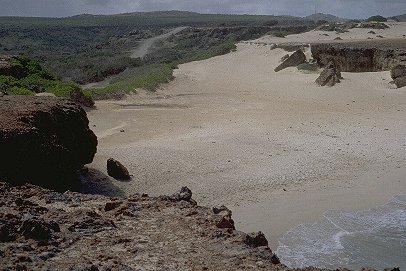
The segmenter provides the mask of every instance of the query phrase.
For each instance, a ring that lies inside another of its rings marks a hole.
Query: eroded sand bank
[[[190,187],[199,204],[210,206],[223,204],[232,209],[237,228],[246,231],[264,231],[271,243],[271,248],[276,248],[278,239],[291,228],[301,223],[314,221],[325,211],[331,209],[366,209],[385,202],[395,194],[406,193],[406,88],[395,89],[388,84],[391,80],[389,72],[364,73],[343,73],[344,81],[331,88],[315,86],[316,73],[304,73],[290,67],[276,74],[273,70],[286,52],[281,49],[270,50],[269,45],[239,44],[236,52],[203,61],[185,64],[175,71],[176,79],[153,94],[142,90],[122,101],[102,101],[97,103],[97,110],[89,112],[92,128],[99,138],[98,154],[90,167],[104,172],[107,158],[113,157],[123,162],[134,175],[132,182],[105,181],[113,185],[104,188],[106,193],[116,191],[127,194],[143,192],[153,195],[171,194],[184,185]],[[287,41],[316,40],[327,37],[317,32],[291,36]],[[386,31],[386,36],[401,38],[406,32],[406,23]],[[363,37],[356,28],[354,37]],[[271,37],[262,38],[272,44]]]

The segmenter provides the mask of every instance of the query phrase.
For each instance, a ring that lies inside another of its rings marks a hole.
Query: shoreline
[[[175,80],[153,93],[142,91],[122,101],[97,101],[98,110],[90,112],[89,117],[99,140],[99,151],[91,168],[104,171],[106,158],[113,157],[123,162],[134,176],[130,183],[112,182],[114,187],[127,195],[138,192],[156,195],[173,193],[179,186],[186,185],[194,191],[199,204],[210,207],[223,204],[232,210],[238,228],[244,231],[264,231],[272,247],[276,249],[278,239],[294,226],[315,221],[326,211],[331,209],[348,210],[363,210],[386,203],[392,195],[406,193],[406,184],[398,179],[406,175],[406,157],[400,146],[405,146],[406,125],[405,118],[406,105],[402,102],[406,96],[404,89],[391,89],[389,72],[359,73],[343,73],[344,81],[331,88],[318,87],[313,83],[319,73],[303,73],[294,68],[289,68],[276,74],[272,71],[286,52],[280,49],[270,50],[268,46],[239,44],[236,52],[202,61],[182,64],[175,73]],[[301,35],[295,35],[292,40],[299,39]]]

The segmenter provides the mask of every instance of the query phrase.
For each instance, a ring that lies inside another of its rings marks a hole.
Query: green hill
[[[317,13],[305,17],[302,19],[310,20],[316,22],[320,20],[324,20],[330,22],[338,22],[349,21],[346,19],[340,18],[336,16],[329,14]]]
[[[177,11],[161,11],[157,12],[140,12],[111,15],[99,15],[83,14],[70,17],[60,18],[14,17],[0,17],[0,27],[21,27],[34,26],[43,27],[64,26],[68,27],[99,26],[126,26],[130,27],[157,26],[185,25],[214,24],[219,24],[223,23],[230,24],[256,24],[271,20],[276,20],[282,24],[291,24],[296,22],[300,22],[304,23],[302,18],[289,16],[259,15],[241,15],[219,14],[202,14],[193,12]]]

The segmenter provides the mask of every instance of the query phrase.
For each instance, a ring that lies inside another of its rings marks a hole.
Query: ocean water
[[[344,267],[355,269],[362,267],[371,267],[382,271],[386,267],[398,267],[402,270],[406,270],[406,195],[396,195],[385,205],[365,211],[358,212],[330,211],[326,212],[320,220],[313,224],[305,224],[297,226],[284,235],[279,241],[279,245],[276,252],[283,263],[293,268],[311,266],[323,268],[331,268]]]

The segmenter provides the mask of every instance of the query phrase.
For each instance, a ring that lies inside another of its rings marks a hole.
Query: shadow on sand
[[[80,173],[81,186],[80,192],[86,194],[97,194],[106,196],[117,197],[125,197],[125,193],[118,187],[113,184],[118,181],[106,175],[102,172],[96,169],[90,168],[81,171],[83,172]]]

